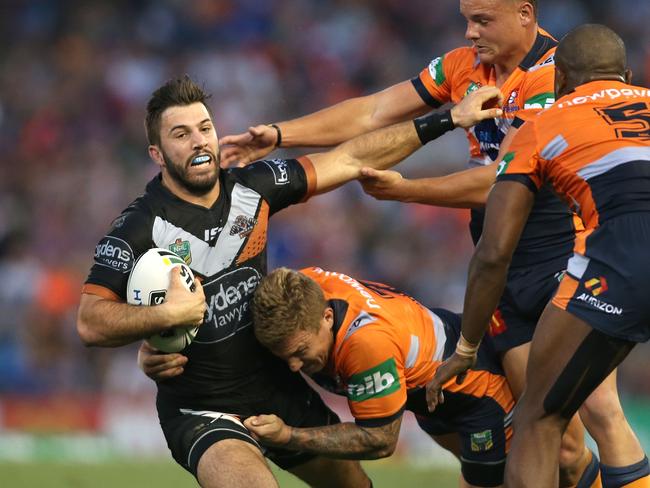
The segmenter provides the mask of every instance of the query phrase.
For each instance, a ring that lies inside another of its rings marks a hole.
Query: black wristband
[[[439,137],[445,133],[455,128],[451,114],[451,110],[447,110],[442,112],[436,112],[414,119],[414,124],[420,140],[423,145]]]
[[[277,124],[268,124],[268,126],[273,128],[276,130],[277,138],[275,145],[276,148],[280,147],[282,140],[282,135],[281,130]]]

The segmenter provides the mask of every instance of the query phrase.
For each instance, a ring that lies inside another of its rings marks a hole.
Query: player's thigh
[[[530,342],[515,347],[502,353],[502,365],[509,385],[513,395],[516,399],[520,398],[525,386],[527,362],[530,350]]]
[[[210,446],[199,459],[197,470],[197,480],[202,488],[248,488],[253,486],[263,488],[277,488],[278,485],[267,463],[260,450],[255,446],[247,442],[237,439],[224,439]]]
[[[585,321],[553,304],[549,304],[544,311],[535,332],[529,356],[526,379],[526,391],[521,400],[521,407],[517,409],[517,418],[526,418],[526,414],[538,418],[548,415],[558,415],[568,422],[586,398],[620,362],[631,351],[632,343],[610,337],[590,327]]]
[[[305,482],[310,486],[316,488],[328,488],[332,487],[351,488],[365,488],[370,486],[370,480],[362,468],[358,461],[347,460],[328,458],[321,456],[316,456],[305,462],[287,470]]]
[[[446,450],[452,453],[457,458],[460,460],[461,454],[461,442],[458,433],[452,433],[448,434],[429,434],[435,442]]]

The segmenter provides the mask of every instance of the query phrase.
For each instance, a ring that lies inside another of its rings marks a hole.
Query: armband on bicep
[[[423,145],[439,137],[445,133],[455,128],[451,114],[451,110],[445,110],[447,111],[437,112],[414,119],[414,123],[419,139]]]

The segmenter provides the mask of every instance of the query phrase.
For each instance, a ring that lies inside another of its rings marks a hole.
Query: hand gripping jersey
[[[440,316],[420,304],[412,298],[382,284],[369,282],[361,282],[343,274],[325,271],[318,267],[300,270],[320,285],[334,312],[334,326],[335,340],[327,369],[320,375],[335,379],[333,383],[319,382],[333,391],[346,395],[352,414],[359,425],[378,426],[391,422],[401,415],[411,392],[420,391],[433,376],[440,363],[453,352],[457,337],[451,337],[447,345],[449,331]],[[470,371],[463,385],[457,385],[454,378],[445,385],[445,392],[460,392],[472,398],[492,397],[507,413],[513,407],[513,399],[504,377],[497,372],[475,368]],[[422,400],[422,412],[426,412],[426,406]]]
[[[563,280],[554,304],[570,310],[580,304],[601,314],[597,316],[581,315],[592,325],[603,328],[609,323],[618,323],[618,335],[633,340],[646,340],[649,330],[639,336],[629,329],[637,322],[647,325],[650,318],[647,302],[647,278],[650,267],[649,251],[650,245],[646,221],[650,216],[650,90],[616,81],[594,81],[580,86],[559,100],[555,105],[524,124],[513,141],[510,153],[499,170],[498,181],[511,180],[520,181],[536,192],[547,180],[582,219],[586,230],[576,237],[573,256],[568,265],[569,278]]]
[[[164,187],[158,175],[147,186],[144,195],[135,200],[114,222],[111,231],[97,244],[94,263],[83,291],[124,301],[129,272],[138,256],[151,247],[168,248],[181,256],[196,275],[201,277],[208,307],[204,320],[194,341],[182,352],[189,357],[184,374],[158,384],[158,406],[161,417],[175,414],[180,407],[202,410],[214,410],[242,415],[258,414],[256,403],[262,401],[281,389],[290,388],[294,381],[287,367],[258,344],[253,334],[250,301],[261,278],[266,272],[266,238],[269,217],[281,209],[304,200],[313,192],[315,181],[313,167],[307,158],[299,160],[277,160],[260,161],[244,168],[222,171],[219,178],[220,196],[211,209],[204,208],[179,199]]]
[[[486,165],[496,160],[503,138],[514,122],[516,126],[524,119],[554,103],[554,55],[557,42],[547,33],[540,28],[533,46],[528,54],[500,88],[504,96],[503,117],[486,120],[467,130],[470,147],[469,166]],[[565,259],[569,256],[575,230],[574,222],[565,206],[548,187],[539,192],[532,212],[512,261],[511,268],[533,265],[558,259]],[[495,70],[493,66],[481,64],[475,49],[471,47],[461,47],[433,60],[412,82],[415,88],[426,103],[435,108],[449,102],[457,103],[467,94],[483,86],[496,86]],[[483,210],[472,210],[470,228],[474,242],[478,242],[483,224]]]

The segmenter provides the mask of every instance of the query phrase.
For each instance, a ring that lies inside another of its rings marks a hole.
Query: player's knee
[[[627,423],[623,410],[616,394],[612,393],[604,394],[602,393],[595,396],[590,396],[580,409],[580,415],[591,434],[593,435],[597,432],[602,432],[604,436],[606,433],[620,428],[622,424]]]

